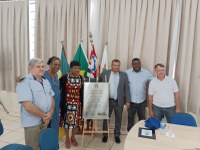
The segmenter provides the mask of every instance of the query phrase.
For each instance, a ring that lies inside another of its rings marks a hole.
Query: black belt
[[[118,102],[118,99],[110,98],[109,99],[109,100],[113,100],[117,102]]]
[[[138,105],[146,102],[146,100],[140,103],[130,102],[132,104]]]

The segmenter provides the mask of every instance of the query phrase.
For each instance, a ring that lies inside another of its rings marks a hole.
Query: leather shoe
[[[118,145],[121,141],[119,137],[115,137],[115,141]]]
[[[108,138],[109,137],[103,136],[102,141],[104,143],[106,143]]]

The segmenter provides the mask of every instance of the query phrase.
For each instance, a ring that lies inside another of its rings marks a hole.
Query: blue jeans
[[[165,116],[167,120],[168,123],[171,123],[171,118],[175,113],[175,106],[169,107],[159,107],[155,105],[153,105],[154,118],[158,119],[159,120],[163,120],[161,119]]]

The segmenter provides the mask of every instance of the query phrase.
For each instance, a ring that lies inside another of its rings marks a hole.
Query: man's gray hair
[[[39,64],[43,64],[44,63],[42,59],[38,58],[32,58],[29,62],[29,67],[33,67],[36,63]]]

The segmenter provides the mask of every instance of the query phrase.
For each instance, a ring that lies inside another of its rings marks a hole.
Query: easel
[[[84,102],[85,100],[84,106],[85,112],[83,112],[83,125],[82,138],[81,149],[83,149],[84,137],[85,134],[87,133],[91,133],[91,138],[93,142],[94,136],[94,134],[101,133],[107,133],[108,135],[108,141],[109,149],[111,149],[109,139],[110,139],[109,124],[108,109],[105,113],[105,110],[101,110],[102,114],[100,112],[100,114],[96,112],[90,112],[90,107],[92,107],[89,102],[91,102],[93,99],[91,101],[90,97],[92,96],[88,93],[90,93],[90,90],[93,89],[101,87],[100,89],[104,89],[102,91],[106,92],[108,94],[103,94],[102,99],[107,101],[104,101],[107,103],[106,106],[108,106],[108,97],[109,97],[108,92],[108,87],[109,89],[108,83],[104,83],[94,84],[95,83],[99,83],[97,82],[91,83],[89,77],[89,82],[84,84]],[[102,120],[107,120],[107,130],[102,130],[104,129],[99,130],[98,127],[98,121],[104,121]],[[86,125],[88,119],[92,119],[93,121],[93,125],[91,130],[88,130],[87,125],[87,123]],[[93,97],[98,96],[96,95],[92,95]],[[105,108],[100,105],[100,108]],[[97,100],[98,103],[99,102],[100,101]],[[106,104],[102,103],[104,104],[103,106]],[[89,86],[90,88],[88,88]],[[99,103],[98,104],[99,107]],[[86,127],[86,131],[85,129]]]
[[[84,119],[83,128],[82,138],[81,149],[83,149],[84,137],[85,134],[87,133],[91,133],[91,139],[93,142],[94,136],[94,134],[99,133],[107,133],[108,135],[108,141],[109,149],[111,149],[109,139],[110,139],[109,124],[109,119],[105,119],[107,120],[107,130],[106,131],[102,130],[99,130],[98,128],[98,124],[97,126],[99,119],[94,120],[93,118],[93,123],[92,130],[85,130],[85,126],[86,128],[87,126],[86,122],[87,124],[87,119]]]

